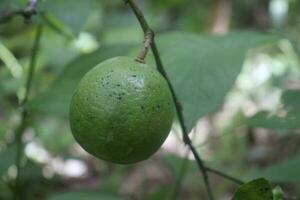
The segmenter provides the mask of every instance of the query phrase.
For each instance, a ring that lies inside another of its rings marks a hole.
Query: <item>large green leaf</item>
[[[71,99],[73,93],[78,83],[85,73],[100,62],[114,56],[126,55],[126,53],[134,46],[128,45],[115,45],[113,46],[109,46],[103,47],[93,53],[80,56],[67,65],[64,71],[57,81],[50,90],[38,96],[34,99],[28,102],[26,106],[31,110],[51,115],[60,116],[64,117],[68,116],[69,103]]]
[[[277,164],[275,164],[262,170],[262,172],[260,169],[259,175],[261,175],[269,179],[270,180],[277,182],[300,182],[299,165],[300,167],[300,155],[296,155],[296,156],[289,158]]]
[[[266,180],[262,178],[260,178],[252,181],[243,185],[236,191],[232,200],[273,200],[273,196],[272,189],[270,183]]]
[[[281,101],[285,108],[287,112],[287,114],[283,116],[278,116],[275,114],[265,111],[261,111],[256,114],[250,118],[249,118],[247,123],[249,126],[266,128],[273,129],[282,129],[280,130],[295,129],[300,128],[300,91],[285,91],[281,97]]]
[[[227,93],[232,87],[241,70],[245,56],[249,48],[254,47],[261,43],[272,41],[274,37],[253,32],[235,32],[222,37],[217,37],[201,36],[184,33],[171,33],[163,35],[158,38],[158,44],[166,70],[174,86],[180,102],[182,105],[186,124],[189,130],[193,127],[198,119],[218,109],[222,103]]]
[[[91,191],[87,190],[87,191],[82,190],[80,191],[74,191],[57,194],[49,198],[48,200],[123,200],[125,199],[114,195],[108,194],[102,192],[90,190]]]
[[[97,5],[95,0],[76,0],[74,3],[74,0],[48,0],[40,4],[40,9],[55,17],[58,20],[64,24],[68,27],[74,32],[72,33],[78,34],[81,30],[87,21],[88,18],[91,13],[91,11],[95,9],[95,5]]]

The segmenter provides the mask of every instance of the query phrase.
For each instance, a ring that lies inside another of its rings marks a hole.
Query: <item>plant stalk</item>
[[[21,175],[22,161],[24,146],[22,139],[24,132],[26,128],[28,112],[25,107],[24,107],[28,99],[32,85],[33,77],[36,65],[37,53],[38,53],[42,32],[42,25],[38,25],[37,28],[31,56],[30,60],[29,67],[28,75],[26,79],[25,89],[25,93],[24,98],[20,101],[20,105],[19,105],[21,112],[21,120],[20,125],[16,128],[15,135],[15,140],[17,147],[16,163],[17,173],[15,181],[15,186],[14,199],[16,200],[20,200],[22,195],[21,194],[20,177]]]

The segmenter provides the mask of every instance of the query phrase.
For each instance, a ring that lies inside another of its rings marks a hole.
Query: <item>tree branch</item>
[[[39,49],[39,45],[42,33],[42,25],[38,25],[36,32],[35,40],[33,45],[31,57],[29,66],[29,70],[28,75],[26,81],[24,98],[20,101],[21,117],[21,121],[15,132],[15,139],[17,146],[17,153],[16,160],[17,174],[15,182],[15,186],[14,199],[16,200],[20,200],[22,196],[21,193],[20,178],[21,170],[21,166],[23,154],[24,145],[22,140],[23,134],[26,128],[26,124],[28,113],[24,106],[26,104],[31,88],[33,78],[34,70],[35,70],[37,54]]]
[[[143,30],[145,35],[150,32],[153,36],[152,40],[151,47],[157,66],[158,71],[163,75],[167,82],[169,87],[172,94],[173,100],[175,104],[176,108],[177,115],[183,132],[183,139],[186,145],[188,145],[192,152],[194,156],[198,166],[200,170],[203,175],[204,181],[207,191],[210,200],[214,200],[213,195],[209,181],[206,169],[204,164],[202,160],[195,149],[188,135],[188,132],[185,125],[183,116],[182,109],[177,98],[175,91],[171,83],[163,66],[154,38],[154,33],[147,22],[143,14],[139,8],[133,0],[125,0],[125,4],[126,3],[130,6],[137,18]]]
[[[5,23],[13,18],[13,17],[18,16],[22,16],[24,19],[26,24],[30,22],[33,15],[37,14],[37,10],[36,9],[38,2],[38,0],[28,0],[28,2],[26,8],[13,11],[4,12],[1,14],[0,15],[0,24]]]

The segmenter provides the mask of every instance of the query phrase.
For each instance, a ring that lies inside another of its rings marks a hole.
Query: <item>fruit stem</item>
[[[21,199],[20,182],[21,166],[23,154],[23,150],[24,146],[22,139],[24,132],[26,128],[26,124],[27,120],[28,112],[25,107],[24,107],[28,99],[32,84],[33,77],[36,64],[37,55],[41,38],[42,32],[42,25],[38,25],[37,28],[31,56],[29,66],[29,70],[28,75],[26,81],[25,89],[25,93],[24,97],[20,101],[19,105],[21,112],[21,120],[20,125],[16,128],[15,133],[15,141],[17,146],[16,165],[17,169],[17,173],[15,181],[15,186],[14,199],[17,200]]]
[[[139,54],[135,60],[138,62],[143,63],[145,63],[145,59],[150,48],[151,44],[153,40],[153,32],[151,31],[147,31],[144,36],[143,48],[141,50]]]

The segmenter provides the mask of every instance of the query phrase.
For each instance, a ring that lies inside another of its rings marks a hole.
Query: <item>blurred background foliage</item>
[[[282,190],[291,198],[297,199],[300,194],[299,154],[300,140],[300,33],[300,2],[296,0],[188,0],[139,0],[138,2],[156,33],[158,45],[163,61],[183,107],[185,119],[195,146],[200,154],[209,165],[246,181],[259,177],[264,177],[271,181],[273,186],[280,185],[276,191]],[[160,151],[148,160],[134,165],[126,166],[116,165],[99,160],[85,153],[75,142],[71,134],[68,123],[68,111],[69,101],[76,85],[84,74],[99,62],[114,56],[135,56],[143,40],[143,35],[135,17],[122,0],[117,1],[103,0],[41,0],[38,6],[39,15],[34,16],[30,24],[24,24],[23,18],[18,16],[0,24],[0,176],[0,199],[12,199],[12,184],[16,175],[14,133],[15,128],[20,122],[19,100],[24,94],[24,82],[28,72],[28,66],[37,23],[43,23],[44,30],[30,97],[26,107],[30,112],[28,124],[23,139],[25,143],[25,158],[22,163],[22,199],[27,200],[43,199],[56,200],[99,199],[110,200],[140,199],[145,200],[186,199],[184,200],[206,199],[206,194],[201,175],[192,157],[181,140],[180,129],[175,121],[170,135]],[[238,186],[217,176],[209,174],[216,199],[230,199]],[[27,0],[0,0],[0,17],[9,12],[26,7]],[[151,53],[147,62],[155,66]]]

